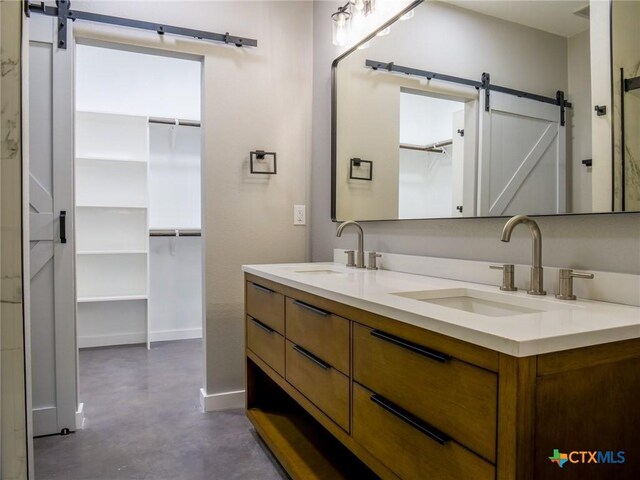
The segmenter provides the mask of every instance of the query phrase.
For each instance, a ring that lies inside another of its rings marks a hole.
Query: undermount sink
[[[464,288],[393,293],[394,295],[449,308],[491,317],[496,317],[522,315],[566,308],[556,303],[551,303],[538,299],[531,299],[484,291]]]
[[[294,273],[317,274],[342,274],[345,272],[328,268],[325,266],[321,267],[296,267],[293,271]]]
[[[325,269],[323,270],[296,270],[295,273],[301,273],[320,274],[339,274],[343,273],[343,272],[332,270]]]

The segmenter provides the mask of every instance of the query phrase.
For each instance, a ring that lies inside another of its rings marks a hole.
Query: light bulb
[[[385,36],[389,34],[390,32],[390,27],[386,27],[377,34],[377,36]]]
[[[333,44],[337,46],[343,46],[347,44],[349,40],[350,20],[351,16],[349,12],[342,8],[341,8],[332,15],[333,24],[332,35]]]
[[[412,18],[413,18],[415,13],[413,9],[411,10],[400,17],[400,20],[408,20]]]
[[[353,4],[354,8],[354,13],[364,13],[365,8],[366,4],[365,0],[352,0],[351,3]]]
[[[366,49],[370,47],[370,41],[368,41],[362,44],[363,45],[358,46],[358,50],[362,50]]]

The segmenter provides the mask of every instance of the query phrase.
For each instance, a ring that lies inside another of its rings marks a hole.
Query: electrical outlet
[[[294,225],[306,225],[306,206],[304,205],[294,205]]]

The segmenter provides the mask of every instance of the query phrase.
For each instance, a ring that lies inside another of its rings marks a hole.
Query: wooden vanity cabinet
[[[640,407],[640,339],[521,358],[517,358],[335,302],[246,273],[247,415],[260,435],[293,479],[382,479],[492,480],[640,478]],[[565,453],[573,451],[627,451],[625,464],[566,464],[562,469],[548,459],[556,448]]]

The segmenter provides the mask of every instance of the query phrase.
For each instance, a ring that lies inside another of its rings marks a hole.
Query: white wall
[[[202,337],[202,278],[200,266],[202,262],[202,243],[200,237],[151,237],[149,246],[150,258],[149,303],[150,327],[150,341],[160,341]]]
[[[87,45],[78,45],[76,55],[76,82],[77,110],[138,115],[200,120],[201,63],[197,61],[96,47]]]
[[[515,232],[511,244],[499,242],[499,235],[506,219],[470,219],[372,222],[363,224],[365,232],[365,248],[399,253],[482,260],[505,263],[526,263],[531,261],[529,233],[525,230]],[[552,266],[579,268],[640,274],[640,214],[537,217],[543,234],[543,264]],[[355,243],[354,235],[344,235],[339,240],[335,236],[336,226],[330,219],[331,183],[330,116],[330,64],[342,51],[331,44],[331,26],[328,18],[340,2],[314,2],[314,57],[313,122],[312,207],[310,211],[312,223],[311,250],[313,261],[332,261],[334,248],[354,247]],[[443,49],[451,55],[452,60],[459,58],[458,52]]]
[[[242,264],[304,261],[307,257],[307,227],[293,227],[293,204],[307,204],[307,188],[311,141],[312,37],[312,2],[213,1],[207,2],[168,2],[147,0],[128,2],[75,1],[75,9],[139,19],[255,38],[260,42],[257,48],[239,48],[164,35],[76,22],[76,30],[86,36],[136,44],[150,48],[161,48],[202,56],[204,60],[203,81],[203,149],[204,263],[206,310],[205,340],[206,346],[206,392],[211,395],[238,391],[244,389],[244,329]],[[278,174],[270,177],[250,175],[248,166],[249,152],[256,149],[275,151],[278,155]],[[231,395],[239,407],[244,403],[240,395]]]
[[[150,124],[149,133],[149,229],[201,229],[201,128],[196,127],[155,124]]]

